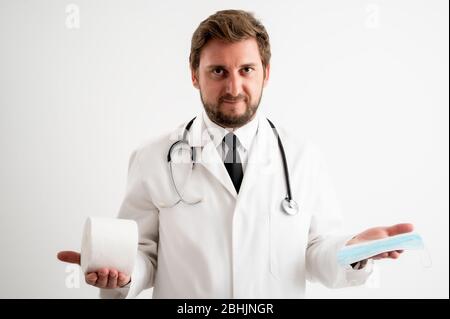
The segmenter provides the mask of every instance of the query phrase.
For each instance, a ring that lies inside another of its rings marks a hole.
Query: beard
[[[218,102],[215,104],[206,102],[203,97],[201,90],[200,91],[200,96],[205,110],[209,118],[214,122],[220,126],[228,128],[237,128],[242,126],[249,122],[254,116],[259,106],[262,96],[263,89],[256,103],[251,104],[250,98],[241,94],[235,97],[229,94],[227,94],[219,98]],[[244,114],[234,115],[226,114],[221,107],[225,100],[230,101],[242,101],[246,104]]]

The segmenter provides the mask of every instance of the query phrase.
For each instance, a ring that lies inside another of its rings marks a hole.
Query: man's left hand
[[[359,234],[354,237],[346,243],[346,246],[354,244],[357,244],[372,240],[376,240],[405,233],[412,232],[413,230],[413,225],[409,223],[404,223],[391,226],[379,227],[370,228]],[[372,257],[372,259],[381,259],[386,258],[397,259],[403,251],[401,250],[397,250],[395,251],[385,252]]]

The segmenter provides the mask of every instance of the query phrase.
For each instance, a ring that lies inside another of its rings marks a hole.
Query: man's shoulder
[[[282,123],[272,122],[274,124],[279,135],[282,143],[285,149],[291,153],[303,154],[306,152],[312,152],[314,153],[319,152],[319,147],[312,138],[299,130],[295,128],[286,126]]]
[[[139,157],[143,157],[147,158],[152,157],[162,157],[166,158],[169,149],[171,145],[177,141],[181,140],[187,121],[184,123],[182,123],[169,130],[152,137],[146,139],[137,146],[132,152],[132,156],[139,154]]]

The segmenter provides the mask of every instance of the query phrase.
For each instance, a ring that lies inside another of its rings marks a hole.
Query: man
[[[412,225],[408,224],[372,228],[354,236],[337,235],[340,219],[338,206],[333,190],[325,172],[317,149],[309,143],[295,140],[283,130],[279,130],[291,182],[292,198],[299,202],[299,213],[291,215],[284,213],[281,203],[287,191],[286,173],[276,135],[267,119],[258,112],[263,90],[269,80],[270,70],[270,49],[269,38],[264,26],[249,13],[238,10],[218,11],[201,23],[193,35],[190,56],[192,83],[199,91],[204,110],[192,123],[188,131],[188,143],[196,152],[195,164],[188,179],[170,182],[179,178],[167,166],[167,153],[175,141],[174,134],[160,138],[134,151],[130,161],[127,192],[118,217],[137,220],[140,235],[139,248],[135,269],[132,274],[123,274],[114,269],[103,269],[86,274],[86,283],[101,288],[102,297],[133,297],[146,288],[154,287],[154,298],[304,298],[306,280],[319,281],[329,287],[342,287],[364,283],[370,274],[372,259],[397,258],[402,251],[387,252],[346,267],[337,265],[336,252],[344,246],[412,231]],[[65,262],[79,263],[80,257],[77,252],[60,252],[57,257]]]

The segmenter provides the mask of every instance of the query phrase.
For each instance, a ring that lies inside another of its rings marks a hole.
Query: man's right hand
[[[95,272],[85,273],[85,280],[87,284],[100,288],[109,289],[119,288],[124,286],[128,284],[131,280],[131,276],[118,271],[115,269],[105,268],[101,268]],[[64,262],[72,263],[80,265],[80,253],[73,251],[60,251],[57,255],[58,259]]]

